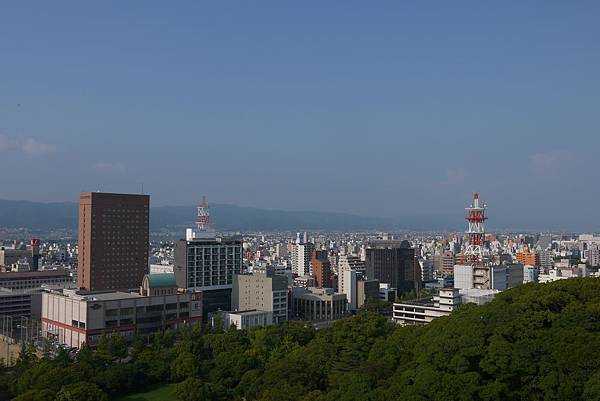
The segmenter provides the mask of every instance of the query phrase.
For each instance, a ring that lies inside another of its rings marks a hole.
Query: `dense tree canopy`
[[[65,355],[38,360],[26,348],[14,370],[2,372],[4,381],[17,401],[84,400],[105,400],[142,389],[149,383],[176,383],[175,395],[181,401],[228,400],[295,401],[334,401],[442,400],[449,401],[526,400],[543,401],[600,400],[600,279],[589,278],[565,280],[549,284],[528,284],[503,292],[490,304],[483,306],[466,305],[449,317],[439,319],[425,327],[396,327],[380,314],[364,311],[356,316],[338,321],[330,328],[317,330],[305,322],[294,322],[251,330],[203,331],[195,327],[176,334],[169,332],[157,334],[149,345],[137,338],[128,349],[120,338],[104,337],[96,352],[84,348],[73,362]]]

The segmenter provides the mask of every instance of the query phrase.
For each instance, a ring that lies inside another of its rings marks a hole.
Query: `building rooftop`
[[[68,289],[59,290],[51,291],[49,292],[55,293],[59,293],[70,298],[79,299],[90,301],[108,301],[126,299],[139,298],[143,298],[143,296],[137,293],[133,293],[118,291],[92,291],[82,290]]]
[[[30,271],[20,272],[0,272],[0,280],[23,279],[33,278],[38,277],[43,278],[54,277],[67,276],[70,274],[63,269],[58,269],[56,270]]]
[[[261,310],[251,309],[252,310],[236,311],[228,312],[229,314],[246,315],[246,316],[253,315],[260,315],[270,313],[270,312]]]

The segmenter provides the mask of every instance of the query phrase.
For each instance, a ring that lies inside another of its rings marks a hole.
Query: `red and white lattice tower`
[[[485,248],[484,247],[485,225],[485,221],[488,218],[485,216],[486,204],[480,205],[479,196],[478,192],[473,194],[473,202],[470,206],[466,208],[467,212],[466,220],[468,221],[468,228],[467,233],[469,238],[469,242],[464,253],[467,263],[475,265],[483,265],[484,261]]]
[[[210,211],[208,203],[205,196],[202,196],[202,201],[197,208],[198,212],[197,227],[199,231],[205,231],[209,227],[210,221]]]

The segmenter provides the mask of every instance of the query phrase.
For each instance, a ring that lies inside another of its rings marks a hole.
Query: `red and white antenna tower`
[[[483,265],[485,250],[483,246],[485,233],[485,221],[488,218],[485,216],[486,204],[480,205],[478,192],[473,194],[473,202],[470,206],[466,208],[467,212],[466,220],[468,221],[468,228],[467,233],[469,237],[469,241],[465,253],[466,261],[474,265],[476,264]]]
[[[197,227],[199,231],[205,231],[208,227],[210,223],[210,211],[208,203],[205,196],[202,196],[202,200],[198,207],[197,206],[198,214]]]

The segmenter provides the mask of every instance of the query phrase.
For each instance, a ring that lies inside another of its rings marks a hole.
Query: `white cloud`
[[[17,152],[32,155],[39,155],[55,153],[57,148],[55,144],[42,143],[33,138],[10,138],[0,134],[0,152]]]
[[[112,173],[116,172],[121,173],[125,171],[125,167],[122,163],[116,162],[101,162],[94,163],[93,168],[98,171],[108,173]]]

